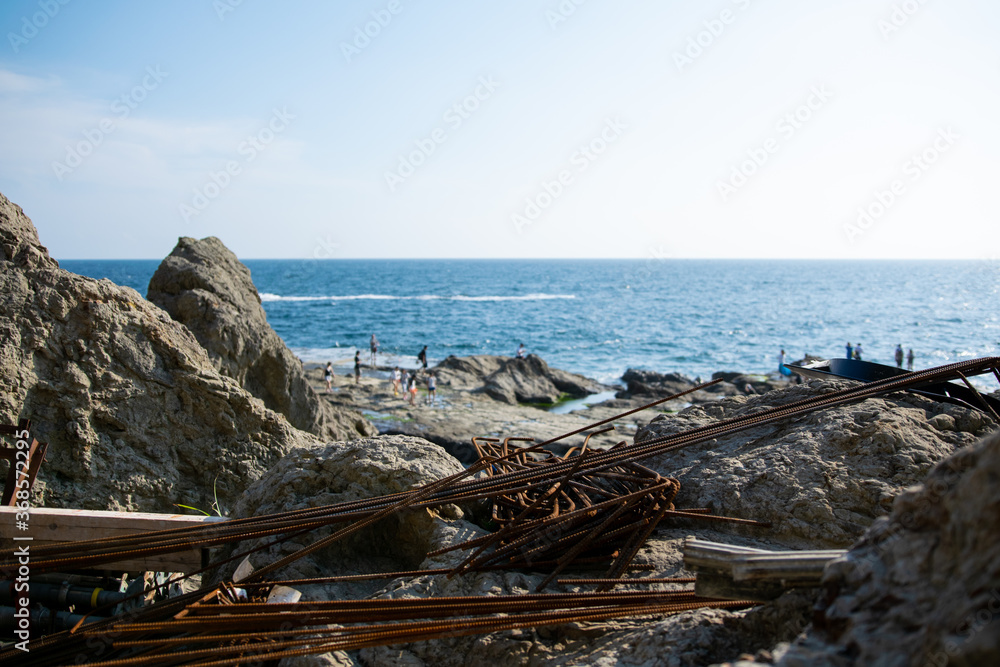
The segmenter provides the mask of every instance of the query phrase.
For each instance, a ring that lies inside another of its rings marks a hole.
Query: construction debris
[[[18,657],[21,664],[52,665],[95,659],[98,665],[196,664],[225,665],[559,623],[603,620],[625,616],[657,616],[701,607],[734,608],[749,606],[753,597],[727,601],[704,597],[697,590],[606,592],[627,573],[640,546],[663,519],[737,522],[762,528],[758,522],[710,515],[702,508],[679,510],[672,505],[680,484],[640,465],[644,459],[725,435],[836,405],[902,390],[930,381],[939,382],[997,370],[1000,357],[963,362],[850,387],[697,428],[595,451],[586,444],[560,458],[543,449],[558,440],[605,425],[603,421],[543,443],[476,438],[480,459],[468,469],[409,491],[373,498],[204,525],[40,547],[32,550],[32,573],[93,567],[123,559],[175,552],[266,537],[271,541],[212,563],[210,569],[245,558],[248,553],[332,525],[335,532],[249,573],[237,586],[226,581],[213,588],[171,598],[120,617],[100,621],[32,641],[29,656],[12,649],[0,653],[0,660]],[[269,581],[269,577],[291,562],[399,512],[488,501],[492,534],[450,547],[473,552],[448,575],[491,569],[530,568],[550,573],[541,589],[571,563],[606,564],[607,572],[594,592],[500,596],[281,603],[265,602],[277,587],[293,587],[294,581]],[[759,553],[745,552],[729,558],[729,577],[736,583],[774,578],[787,583],[812,582],[827,551],[758,562]],[[13,549],[0,550],[0,569],[10,574],[19,566]],[[709,546],[693,544],[692,558],[701,546],[702,567],[712,562]]]
[[[726,599],[746,599],[764,601],[776,598],[788,588],[818,586],[827,564],[845,554],[847,550],[772,551],[711,542],[690,537],[685,540],[682,550],[686,569],[697,572],[695,591],[698,595]]]

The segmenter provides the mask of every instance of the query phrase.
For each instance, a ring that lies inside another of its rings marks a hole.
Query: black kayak
[[[787,364],[787,367],[800,376],[818,379],[841,378],[869,382],[911,374],[911,372],[895,367],[876,363],[844,358],[814,361],[800,366]],[[932,399],[986,412],[983,402],[987,404],[996,412],[1000,413],[1000,400],[990,395],[975,391],[966,386],[936,379],[912,387],[906,390]]]

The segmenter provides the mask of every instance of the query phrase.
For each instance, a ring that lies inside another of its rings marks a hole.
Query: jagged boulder
[[[512,358],[490,355],[478,355],[462,358],[449,356],[434,368],[440,384],[458,390],[479,391],[498,401],[509,404],[524,403],[549,404],[558,401],[561,396],[583,397],[600,390],[602,385],[586,377],[550,367],[541,357],[532,354],[524,358]]]
[[[232,517],[241,518],[292,511],[408,491],[462,471],[464,467],[440,447],[421,438],[399,435],[373,437],[293,450],[246,490],[233,510]],[[457,532],[465,533],[465,539],[481,534],[481,530],[461,519],[463,512],[456,505],[434,511],[423,509],[400,512],[319,551],[295,561],[276,574],[283,578],[304,578],[384,571],[412,570],[418,568],[428,552]],[[259,567],[301,549],[343,526],[335,525],[310,532],[253,554],[251,564]],[[307,587],[302,589],[306,596],[315,599],[331,599],[363,593],[376,582],[346,587],[342,585]],[[253,544],[264,544],[272,538],[263,538]],[[242,551],[251,545],[241,543],[237,548]]]
[[[545,404],[557,402],[563,393],[575,397],[583,397],[597,390],[598,384],[586,378],[556,369],[551,369],[545,361],[536,355],[531,354],[524,358],[504,359],[499,368],[485,378],[484,390],[486,394],[495,399],[509,404],[520,403],[534,403]]]
[[[199,240],[183,236],[154,274],[148,288],[148,299],[162,308],[174,319],[190,329],[222,373],[234,379],[271,409],[283,414],[293,426],[314,434],[325,440],[342,440],[376,434],[376,429],[357,411],[331,405],[317,394],[308,382],[300,362],[270,326],[249,270],[219,239],[212,237]]]
[[[680,373],[660,373],[652,371],[629,368],[622,376],[622,380],[626,385],[625,395],[667,396],[685,391],[695,386],[695,382],[690,378]]]
[[[887,514],[895,497],[905,488],[921,481],[933,466],[958,448],[976,441],[995,426],[990,418],[979,412],[905,393],[822,409],[784,422],[756,427],[650,459],[647,465],[681,480],[681,490],[677,500],[680,506],[712,508],[716,513],[772,523],[767,534],[789,546],[804,548],[843,548],[851,545],[878,517]],[[814,381],[758,396],[726,398],[670,416],[661,415],[636,433],[636,442],[701,426],[830,392],[848,385],[848,381]]]
[[[485,378],[499,370],[506,358],[492,355],[475,355],[466,357],[449,356],[433,368],[439,384],[457,390],[464,390],[468,391],[481,389]]]
[[[134,291],[105,280],[94,280],[62,270],[41,245],[34,226],[19,207],[0,194],[0,327],[4,342],[0,356],[0,420],[15,424],[19,418],[31,418],[37,439],[49,442],[48,454],[37,481],[33,503],[46,506],[171,512],[175,503],[211,508],[215,481],[220,501],[226,506],[254,479],[292,447],[316,444],[315,438],[290,426],[284,418],[271,411],[231,379],[219,373],[200,344],[188,330]]]
[[[972,666],[1000,664],[1000,452],[1000,431],[977,444],[963,449],[938,464],[922,484],[897,496],[890,517],[879,519],[846,556],[828,566],[823,580],[833,593],[807,634],[791,647],[778,664],[788,667],[803,665],[835,666],[871,665]]]

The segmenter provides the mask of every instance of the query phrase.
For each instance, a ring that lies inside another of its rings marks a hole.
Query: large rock
[[[511,358],[487,355],[481,355],[463,358],[449,357],[435,368],[443,383],[455,389],[478,390],[499,401],[510,404],[521,403],[554,403],[563,395],[582,397],[599,390],[602,385],[586,377],[549,367],[545,361],[536,355],[529,355],[524,358]]]
[[[887,514],[897,493],[923,479],[934,464],[993,429],[993,421],[979,412],[933,401],[903,392],[890,397],[870,399],[813,412],[788,421],[753,428],[651,459],[646,465],[681,480],[678,506],[711,507],[715,513],[770,522],[769,535],[789,546],[805,548],[840,548],[850,546],[877,517]],[[814,381],[758,396],[725,398],[715,403],[692,407],[672,417],[660,416],[636,433],[636,441],[702,426],[846,387],[847,381]]]
[[[440,447],[420,438],[395,435],[380,436],[293,450],[246,490],[233,510],[233,518],[243,518],[310,508],[408,491],[462,471],[464,467]],[[479,528],[460,520],[463,511],[454,505],[432,512],[425,509],[397,513],[324,549],[295,561],[276,573],[278,578],[305,578],[386,571],[410,570],[418,568],[429,550],[438,547],[456,531],[464,534],[466,539],[482,533]],[[259,567],[299,550],[343,526],[336,525],[316,530],[252,554],[251,563]],[[369,593],[368,588],[382,586],[377,581],[373,584],[303,587],[306,598],[325,599]],[[263,538],[253,543],[261,546],[274,538]],[[241,543],[236,548],[242,551],[251,545]]]
[[[512,358],[489,355],[478,355],[464,358],[450,356],[433,369],[441,385],[457,390],[480,391],[498,401],[512,405],[518,403],[547,404],[556,403],[562,396],[584,397],[601,389],[601,384],[586,377],[549,367],[545,361],[536,355],[529,355],[524,358]]]
[[[624,393],[628,395],[667,396],[685,391],[695,386],[695,382],[690,378],[682,374],[676,373],[660,373],[652,371],[629,368],[622,376],[622,381],[626,383],[626,389]]]
[[[20,208],[0,194],[0,321],[4,342],[0,356],[0,421],[15,424],[19,418],[31,418],[37,438],[50,444],[36,484],[35,504],[68,507],[172,512],[174,502],[210,509],[214,499],[213,484],[224,507],[291,447],[316,444],[314,437],[295,429],[232,380],[218,372],[200,344],[189,331],[132,289],[76,275],[59,268],[39,241],[36,229]]]
[[[879,519],[845,557],[829,565],[823,581],[834,593],[806,636],[790,648],[779,663],[788,667],[804,665],[883,665],[972,666],[1000,664],[1000,454],[1000,431],[975,445],[959,451],[936,466],[923,484],[896,497],[890,517]]]
[[[438,378],[438,384],[457,390],[471,391],[482,388],[485,378],[496,372],[507,358],[493,355],[475,355],[466,357],[449,356],[432,369]]]
[[[211,237],[200,240],[182,237],[172,252],[159,266],[149,284],[148,299],[163,308],[171,317],[191,330],[222,373],[234,379],[271,409],[283,414],[293,426],[314,434],[325,440],[343,440],[377,433],[376,429],[359,412],[332,406],[317,395],[306,378],[301,363],[269,325],[249,270],[218,238]]]

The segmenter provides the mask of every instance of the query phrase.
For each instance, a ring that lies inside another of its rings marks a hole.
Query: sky
[[[1000,241],[996,194],[1000,163],[1000,4],[993,0],[641,0],[383,0],[346,2],[238,0],[4,0],[0,7],[0,192],[23,207],[54,258],[163,258],[181,236],[217,236],[241,258],[997,258]]]

